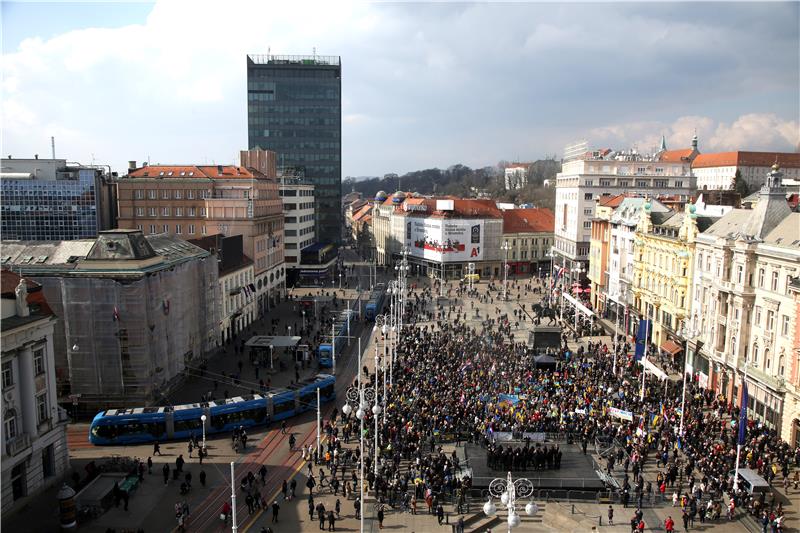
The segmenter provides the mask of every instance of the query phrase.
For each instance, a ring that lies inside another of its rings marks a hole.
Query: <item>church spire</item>
[[[667,151],[665,136],[662,133],[661,144],[659,150],[659,152],[663,152]]]

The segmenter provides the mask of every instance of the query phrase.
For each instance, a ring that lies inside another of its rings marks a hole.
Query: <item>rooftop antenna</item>
[[[52,159],[54,159],[56,158],[55,153],[55,145],[54,136],[51,136],[51,151]]]

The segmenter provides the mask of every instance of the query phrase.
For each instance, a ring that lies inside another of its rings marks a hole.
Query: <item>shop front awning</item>
[[[660,349],[669,355],[675,355],[680,352],[684,349],[677,343],[671,340],[669,340],[661,345]]]

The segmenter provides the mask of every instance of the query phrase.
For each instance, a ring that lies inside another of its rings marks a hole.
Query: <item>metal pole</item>
[[[374,418],[375,430],[375,434],[374,438],[375,442],[374,473],[377,478],[378,472],[378,416],[373,413]],[[377,339],[376,338],[375,351],[375,405],[378,405],[378,377],[379,357],[378,352]]]
[[[384,351],[381,363],[382,363],[383,389],[383,395],[382,399],[383,409],[383,424],[386,425],[386,411],[387,389],[387,381],[386,364],[388,356],[389,350],[389,336],[391,332],[390,326],[386,331],[384,339]]]
[[[236,493],[235,484],[234,461],[230,462],[231,486],[231,492],[232,508],[231,515],[232,521],[231,532],[236,533],[238,530],[237,520],[236,513]]]
[[[321,414],[320,393],[320,389],[318,388],[316,389],[317,395],[317,433],[316,437],[317,445],[317,457],[319,458],[321,454]]]
[[[331,342],[332,350],[332,372],[334,376],[336,373],[336,347],[335,322],[335,318],[332,323],[332,338]]]
[[[347,301],[347,332],[348,338],[347,343],[348,341],[348,346],[350,346],[350,338],[351,334],[350,325],[351,320],[350,313],[349,298]]]
[[[505,241],[503,248],[505,252],[504,259],[504,274],[503,297],[503,301],[507,301],[507,286],[508,264],[507,265],[508,257],[508,243],[509,242]]]
[[[613,359],[613,367],[612,372],[614,376],[616,376],[617,362],[617,353],[618,349],[617,342],[618,333],[619,309],[619,304],[618,301],[615,307],[615,323],[613,345],[614,354]]]
[[[273,353],[274,347],[271,343],[270,348],[270,369],[272,370],[274,369],[273,362]]]

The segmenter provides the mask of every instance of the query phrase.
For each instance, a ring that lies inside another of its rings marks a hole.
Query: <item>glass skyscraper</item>
[[[248,132],[249,148],[261,148],[276,151],[279,168],[291,167],[303,171],[306,179],[315,185],[316,219],[316,233],[320,242],[340,242],[342,225],[341,200],[341,65],[339,56],[303,56],[247,55],[248,92]]]
[[[94,238],[99,231],[113,227],[116,208],[113,187],[108,181],[104,172],[97,168],[67,166],[66,160],[40,159],[2,159],[0,163],[0,215],[2,240],[68,240]]]

